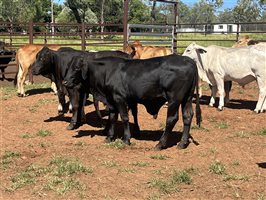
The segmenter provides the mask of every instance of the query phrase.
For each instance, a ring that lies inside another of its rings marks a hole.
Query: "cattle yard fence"
[[[23,45],[28,44],[56,45],[67,46],[81,50],[110,50],[115,49],[122,50],[129,43],[135,40],[140,40],[144,45],[163,46],[171,48],[173,52],[181,53],[191,42],[196,42],[202,45],[207,46],[213,44],[217,44],[223,46],[230,46],[242,36],[245,35],[251,35],[251,38],[261,41],[266,41],[266,22],[242,23],[209,23],[187,24],[129,24],[126,26],[123,24],[92,24],[84,23],[80,24],[74,23],[35,23],[31,21],[28,23],[22,23],[0,22],[0,41],[5,42],[7,48],[15,50]],[[16,69],[14,72],[5,72],[5,74],[16,73]],[[8,67],[16,64],[8,64]]]

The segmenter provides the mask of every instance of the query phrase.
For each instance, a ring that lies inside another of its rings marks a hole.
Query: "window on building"
[[[218,29],[219,27],[219,29],[223,29],[223,25],[219,25]]]

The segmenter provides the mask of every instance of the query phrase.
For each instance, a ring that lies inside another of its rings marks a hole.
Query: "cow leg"
[[[200,99],[202,96],[202,87],[203,83],[199,76],[198,77],[198,81],[199,95]]]
[[[123,142],[126,144],[130,145],[130,140],[131,136],[129,122],[128,112],[127,105],[123,102],[119,102],[118,107],[121,119],[123,123],[124,129],[124,135]]]
[[[29,70],[25,69],[23,70],[21,65],[19,65],[19,68],[17,78],[17,85],[18,87],[17,94],[20,98],[21,97],[25,96],[24,86],[25,78],[26,80],[27,71]]]
[[[66,114],[66,106],[65,95],[59,87],[57,95],[58,95],[59,104],[58,107],[58,115],[64,115],[65,112]]]
[[[225,97],[224,93],[225,95],[224,88],[224,80],[220,79],[216,79],[218,92],[219,97],[219,101],[218,110],[221,111],[223,110],[224,104],[224,95]]]
[[[209,106],[213,107],[215,103],[215,99],[217,91],[217,86],[211,86],[211,97],[210,101]]]
[[[2,78],[3,82],[5,79],[5,74],[4,76],[5,70],[4,68],[1,68]]]
[[[257,78],[257,81],[259,89],[259,98],[254,111],[255,113],[264,112],[266,111],[266,88],[265,81],[261,78]]]
[[[109,116],[107,124],[105,129],[107,132],[107,136],[105,140],[105,142],[110,142],[114,141],[115,137],[114,139],[114,125],[117,120],[118,116],[118,114],[115,110],[111,109],[109,111]]]
[[[133,117],[134,121],[134,137],[140,137],[140,130],[138,122],[137,113],[138,115],[137,103],[131,103],[129,107],[130,107]]]
[[[99,107],[99,101],[94,98],[94,95],[93,98],[93,102],[97,116],[98,120],[101,120],[102,122],[102,117]]]
[[[184,126],[181,140],[177,147],[180,149],[185,149],[189,144],[189,139],[190,135],[189,133],[193,116],[194,115],[192,105],[192,98],[188,98],[190,99],[182,103],[182,110],[183,124]]]
[[[53,82],[51,82],[51,88],[56,96],[57,93],[57,88],[55,83]]]
[[[81,124],[80,120],[81,112],[79,112],[79,108],[80,104],[83,105],[83,102],[80,102],[82,99],[83,101],[82,94],[77,91],[75,91],[71,89],[68,90],[70,97],[70,103],[72,106],[72,116],[70,124],[67,126],[67,130],[72,130],[78,128]]]
[[[160,139],[159,143],[154,147],[158,150],[160,150],[165,149],[167,146],[168,136],[171,132],[179,118],[178,113],[179,108],[180,104],[179,102],[168,102],[167,116],[166,123],[165,131],[164,132]]]
[[[230,99],[229,98],[229,94],[231,90],[232,85],[232,81],[225,81],[224,84],[225,96],[224,100],[225,104],[229,103]]]
[[[21,78],[20,81],[20,87],[21,91],[20,96],[22,97],[26,96],[24,88],[24,85],[26,78],[28,70],[24,69],[22,72]]]

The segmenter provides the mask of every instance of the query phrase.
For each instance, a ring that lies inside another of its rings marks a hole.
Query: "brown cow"
[[[164,56],[172,54],[172,53],[171,49],[163,47],[147,46],[143,46],[140,42],[139,40],[135,40],[132,44],[129,44],[125,50],[125,52],[133,56],[134,59],[145,59],[155,57]]]
[[[253,45],[260,43],[259,41],[250,39],[251,38],[247,35],[243,37],[238,40],[232,47],[235,48],[243,47]]]
[[[26,78],[27,75],[30,70],[31,66],[34,62],[36,58],[37,53],[44,47],[44,45],[28,44],[19,48],[16,55],[16,59],[18,71],[16,77],[17,75],[17,80],[15,77],[15,83],[17,83],[17,94],[20,98],[21,97],[27,96],[25,94],[24,85]],[[61,47],[59,46],[50,46],[49,48],[53,50],[57,50]],[[56,92],[57,91],[53,89],[54,85],[53,82],[51,88]]]

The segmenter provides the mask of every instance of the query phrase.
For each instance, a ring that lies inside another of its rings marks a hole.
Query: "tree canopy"
[[[121,24],[123,21],[123,0],[64,0],[63,4],[59,4],[52,0],[0,0],[0,21],[17,22],[27,22],[32,19],[35,22],[51,22],[51,4],[53,1],[53,12],[56,22],[75,22],[79,23],[83,22],[92,23],[103,23]],[[238,0],[235,7],[221,11],[219,10],[223,4],[223,0],[200,0],[191,6],[186,5],[180,0],[178,5],[179,21],[181,23],[195,23],[218,22],[243,22],[266,21],[266,14],[265,10],[266,6],[266,0]],[[152,21],[155,23],[173,23],[173,6],[169,4],[146,0],[129,0],[129,23],[149,23]]]

